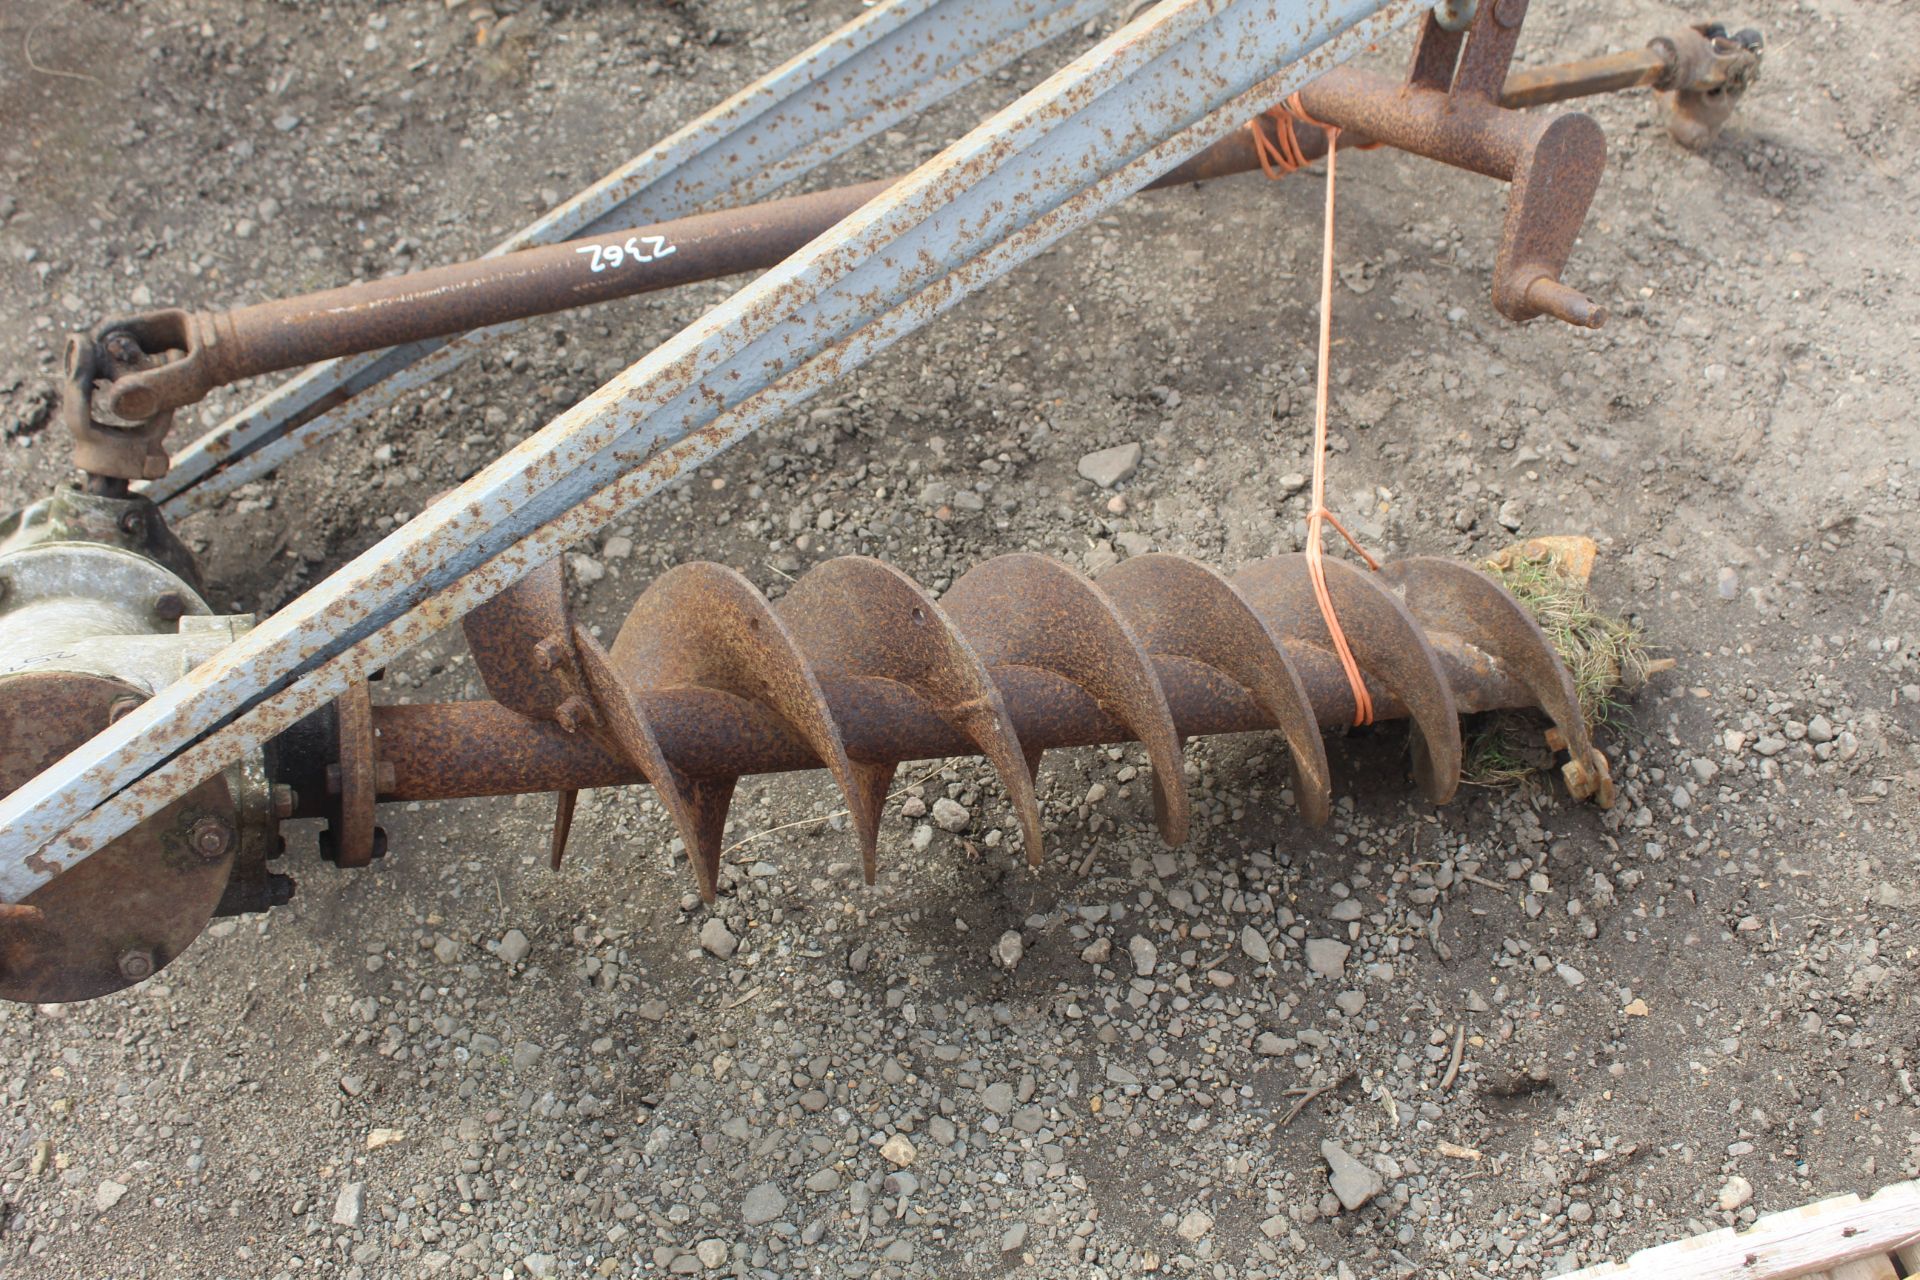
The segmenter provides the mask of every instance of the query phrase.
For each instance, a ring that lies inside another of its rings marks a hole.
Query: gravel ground
[[[1362,537],[1390,553],[1484,554],[1521,535],[1585,531],[1602,543],[1596,590],[1677,660],[1605,734],[1623,799],[1603,814],[1550,789],[1472,790],[1436,811],[1409,789],[1400,730],[1331,743],[1339,809],[1321,833],[1292,819],[1283,752],[1259,736],[1189,746],[1197,835],[1181,850],[1158,845],[1138,750],[1052,754],[1041,779],[1051,852],[1040,875],[1024,870],[1005,797],[978,760],[910,764],[884,826],[880,883],[864,888],[841,820],[835,795],[814,775],[743,782],[720,907],[701,909],[668,823],[645,790],[588,794],[564,872],[543,868],[548,799],[411,807],[384,815],[395,853],[367,872],[334,873],[291,831],[292,906],[216,926],[155,981],[90,1005],[0,1010],[0,1270],[9,1276],[1356,1276],[1543,1275],[1821,1196],[1920,1175],[1915,827],[1920,691],[1915,376],[1920,14],[1903,6],[1766,3],[1715,13],[1546,1],[1528,25],[1531,60],[1626,48],[1687,17],[1763,27],[1767,71],[1714,152],[1674,148],[1644,94],[1596,102],[1612,158],[1570,277],[1613,308],[1600,333],[1503,323],[1485,299],[1503,192],[1389,151],[1354,159],[1343,176],[1333,495]],[[27,501],[65,474],[47,397],[63,332],[133,308],[233,304],[469,255],[858,11],[853,3],[497,4],[82,2],[0,8],[0,502]],[[1299,544],[1304,506],[1284,478],[1306,468],[1319,175],[1154,194],[1131,202],[570,556],[581,611],[607,637],[650,577],[688,558],[734,564],[769,591],[828,555],[877,554],[936,590],[983,557],[1031,548],[1092,569],[1152,547],[1234,566]],[[538,324],[461,373],[185,527],[223,606],[270,612],[724,295],[718,284]],[[1046,69],[1039,58],[817,175],[821,184],[903,170]],[[389,669],[385,699],[478,696],[463,645],[446,635]],[[1083,454],[1135,443],[1139,467],[1110,490],[1078,477]],[[194,413],[188,435],[256,393],[238,388]]]

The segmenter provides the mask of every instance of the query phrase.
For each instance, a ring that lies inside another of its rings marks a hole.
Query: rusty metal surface
[[[365,867],[384,851],[384,832],[376,825],[375,813],[378,784],[378,745],[373,723],[370,696],[365,683],[355,683],[337,702],[338,762],[327,772],[325,784],[329,799],[329,825],[320,838],[322,856],[342,868]]]
[[[727,807],[740,775],[850,764],[857,841],[869,871],[876,849],[868,830],[900,761],[985,754],[1005,783],[1032,860],[1041,846],[1032,764],[1045,749],[1125,741],[1147,742],[1162,833],[1173,843],[1185,836],[1184,739],[1203,734],[1278,730],[1294,759],[1296,801],[1307,819],[1324,822],[1331,801],[1322,728],[1351,725],[1354,702],[1298,554],[1255,563],[1228,579],[1202,564],[1167,554],[1134,557],[1092,582],[1055,560],[1018,553],[979,564],[936,601],[898,572],[864,556],[829,560],[808,571],[771,607],[739,575],[710,565],[682,565],[646,591],[609,655],[582,631],[577,633],[598,730],[579,734],[491,703],[376,708],[374,718],[393,775],[382,800],[419,800],[652,782],[687,846],[702,895],[713,897]],[[1449,562],[1414,558],[1370,575],[1343,561],[1326,562],[1328,584],[1382,719],[1412,720],[1414,775],[1436,803],[1449,799],[1459,779],[1461,712],[1539,706],[1562,728],[1587,775],[1602,768],[1557,655],[1519,605],[1489,578]]]
[[[1233,583],[1208,566],[1172,554],[1151,554],[1127,559],[1102,575],[1099,585],[1130,624],[1149,654],[1188,657],[1216,669],[1249,691],[1268,719],[1282,731],[1291,754],[1298,800],[1303,815],[1316,826],[1325,822],[1331,810],[1331,784],[1324,746],[1313,706],[1287,654],[1283,639]]]
[[[1366,679],[1370,696],[1377,686],[1405,708],[1413,729],[1413,767],[1422,792],[1436,804],[1450,799],[1459,782],[1461,751],[1458,711],[1448,680],[1426,635],[1398,598],[1371,574],[1341,560],[1325,560],[1325,582],[1354,657]],[[1286,620],[1287,633],[1306,647],[1332,659],[1335,648],[1316,602],[1305,555],[1295,554],[1262,561],[1235,574],[1233,582],[1265,617]],[[1347,723],[1352,723],[1354,700],[1351,687],[1332,692],[1332,698]]]
[[[991,667],[1023,667],[1048,672],[1084,690],[1098,706],[1146,746],[1151,765],[1157,824],[1165,840],[1176,845],[1186,839],[1191,819],[1181,760],[1181,739],[1150,656],[1111,598],[1063,563],[1038,554],[1018,553],[987,561],[958,578],[944,596],[941,606]],[[1027,744],[1037,762],[1038,742]]]
[[[116,417],[96,403],[95,388],[164,365],[187,345],[188,316],[184,312],[169,309],[106,325],[92,333],[71,335],[65,349],[61,417],[73,441],[74,464],[86,474],[114,482],[162,479],[172,466],[164,442],[172,424],[172,413],[157,410],[128,419]]]
[[[610,650],[612,670],[627,689],[690,688],[716,690],[766,707],[803,740],[837,780],[847,804],[869,882],[875,874],[874,855],[884,780],[876,794],[874,765],[857,765],[849,757],[829,705],[798,639],[761,593],[740,574],[723,566],[695,563],[675,567],[653,583],[635,603]],[[707,873],[717,874],[721,829],[734,778],[697,780],[688,797],[689,820],[681,823],[681,834],[702,872],[702,892],[710,892]]]
[[[0,999],[30,1002],[63,1002],[90,999],[131,986],[163,968],[191,943],[209,921],[226,887],[236,847],[236,812],[225,781],[217,775],[186,793],[78,867],[47,884],[0,916]],[[119,707],[145,696],[131,686],[102,676],[57,672],[29,672],[0,681],[0,791],[11,791],[109,721]]]
[[[1669,134],[1680,144],[1696,150],[1709,146],[1759,73],[1765,41],[1757,30],[1748,29],[1731,34],[1720,24],[1703,24],[1679,29],[1650,43],[1649,47],[1669,59],[1669,70],[1657,86],[1669,109]]]
[[[1428,16],[1407,83],[1399,85],[1385,77],[1342,66],[1303,87],[1299,99],[1308,116],[1393,147],[1511,183],[1511,192],[1493,272],[1492,300],[1502,314],[1518,322],[1546,314],[1578,327],[1600,328],[1606,310],[1560,280],[1604,170],[1606,147],[1601,128],[1586,115],[1533,116],[1505,108],[1497,103],[1525,11],[1525,0],[1482,4],[1463,40]],[[1451,84],[1440,83],[1450,69]]]
[[[1018,816],[1029,863],[1038,866],[1042,857],[1040,815],[1031,770],[1010,716],[986,664],[950,616],[927,593],[898,570],[868,557],[841,557],[824,563],[802,576],[774,607],[812,663],[817,680],[840,682],[855,678],[887,680],[923,699],[995,766]],[[884,803],[899,757],[854,758],[874,810]],[[863,846],[863,864],[872,865],[874,850]]]
[[[1559,66],[1518,69],[1507,76],[1499,102],[1509,108],[1528,108],[1585,96],[1656,86],[1669,71],[1670,60],[1652,47],[1606,55]]]
[[[1528,686],[1537,707],[1545,712],[1559,731],[1570,757],[1563,774],[1576,798],[1598,797],[1604,808],[1612,805],[1611,782],[1605,759],[1593,745],[1573,680],[1532,615],[1490,577],[1457,563],[1433,557],[1417,557],[1383,565],[1379,577],[1400,594],[1410,613],[1430,634],[1443,633],[1458,637],[1463,644],[1485,651]]]
[[[120,336],[147,347],[144,365],[92,382],[92,404],[121,420],[138,421],[197,402],[214,389],[249,377],[773,266],[892,185],[883,180],[642,226],[222,312],[158,312],[103,327],[103,343]]]
[[[717,890],[721,840],[735,781],[729,770],[703,776],[689,776],[662,751],[648,707],[639,699],[634,683],[592,636],[581,630],[577,637],[583,672],[597,712],[601,733],[624,760],[654,787],[684,843],[704,900],[712,901]],[[851,775],[843,754],[821,753],[803,735],[795,738],[815,761],[842,766],[841,780]],[[731,691],[704,685],[690,686],[733,701],[741,701]]]
[[[563,562],[558,558],[540,567],[463,618],[461,626],[477,671],[489,695],[504,706],[536,719],[554,719],[561,706],[577,692],[577,679],[567,679],[574,664],[572,617]]]

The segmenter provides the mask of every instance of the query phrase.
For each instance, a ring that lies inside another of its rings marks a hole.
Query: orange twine
[[[1337,615],[1327,584],[1323,565],[1322,524],[1330,524],[1373,571],[1380,566],[1325,505],[1331,321],[1338,142],[1339,128],[1312,119],[1303,111],[1297,92],[1272,112],[1277,141],[1269,140],[1254,120],[1247,125],[1256,140],[1256,152],[1269,178],[1278,179],[1307,163],[1293,128],[1295,120],[1323,129],[1327,138],[1327,175],[1318,345],[1312,478],[1305,555],[1315,597],[1353,695],[1356,727],[1369,724],[1375,719],[1372,700]]]
[[[1295,125],[1304,124],[1320,129],[1326,134],[1329,156],[1336,148],[1340,130],[1315,119],[1306,113],[1297,92],[1278,105],[1245,125],[1254,140],[1255,152],[1263,171],[1269,179],[1278,180],[1309,163],[1298,137]],[[1272,119],[1275,135],[1270,139],[1260,124],[1261,119]],[[1375,140],[1357,146],[1361,150],[1373,150],[1382,145]]]

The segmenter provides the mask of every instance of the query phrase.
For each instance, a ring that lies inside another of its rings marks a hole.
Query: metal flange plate
[[[88,859],[53,879],[0,917],[0,999],[52,1004],[90,999],[129,987],[157,972],[186,949],[207,924],[227,884],[237,844],[236,811],[223,775],[215,775]],[[101,676],[59,672],[28,672],[0,679],[0,794],[8,793],[90,737],[122,707],[136,704],[144,696],[129,685]]]

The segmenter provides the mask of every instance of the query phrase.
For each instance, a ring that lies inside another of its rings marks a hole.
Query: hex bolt
[[[207,816],[197,821],[191,829],[190,840],[195,851],[203,858],[210,861],[217,860],[228,852],[232,845],[233,833],[231,827],[219,817]]]
[[[563,643],[557,636],[549,636],[536,643],[534,650],[535,665],[543,672],[553,671],[562,663]]]
[[[570,734],[577,733],[585,725],[593,723],[595,718],[593,707],[584,699],[577,695],[572,695],[565,699],[556,710],[554,714],[555,720],[564,731]]]
[[[162,622],[176,622],[186,613],[186,601],[179,592],[170,590],[158,594],[153,603],[153,612]]]
[[[147,521],[144,512],[138,509],[131,509],[122,513],[117,522],[119,530],[127,536],[136,539],[144,539],[147,533]]]
[[[271,790],[272,810],[276,818],[283,820],[291,818],[298,807],[298,793],[288,784],[280,783],[273,786]]]
[[[135,947],[123,952],[118,960],[119,971],[123,977],[133,982],[141,981],[152,975],[155,970],[155,957],[151,949]]]

